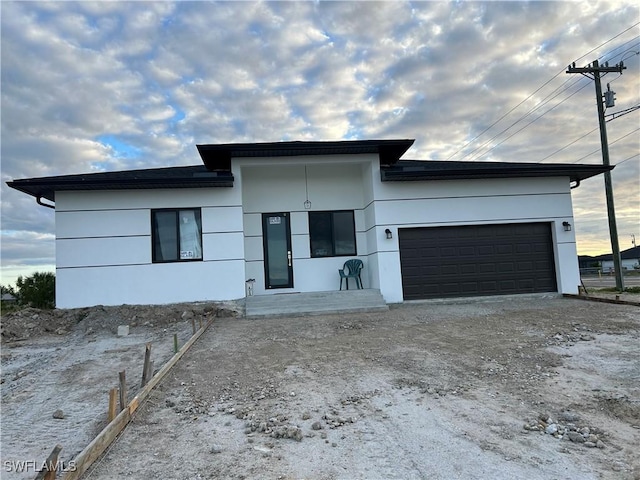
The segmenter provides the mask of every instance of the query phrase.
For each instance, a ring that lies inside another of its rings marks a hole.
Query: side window
[[[326,211],[324,212],[309,212],[309,231],[310,237],[311,257],[355,256],[356,254],[354,211]]]
[[[152,262],[157,263],[202,260],[201,210],[197,208],[192,209],[164,209],[151,211],[152,233]]]

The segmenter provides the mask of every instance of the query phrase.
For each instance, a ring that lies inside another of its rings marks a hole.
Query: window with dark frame
[[[323,211],[321,212],[309,212],[309,226],[311,257],[355,256],[357,252],[356,243],[354,211]]]
[[[190,209],[164,209],[151,211],[152,235],[152,262],[157,263],[202,260],[202,242],[201,211],[199,207]]]

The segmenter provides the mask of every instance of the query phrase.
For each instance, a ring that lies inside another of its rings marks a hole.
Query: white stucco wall
[[[222,188],[91,192],[60,192],[56,194],[56,304],[60,309],[94,305],[141,304],[157,304],[196,301],[210,301],[234,299],[244,296],[244,250],[241,197],[237,189]],[[188,208],[201,207],[203,255],[203,261],[165,263],[152,263],[151,210],[161,208]]]
[[[234,159],[234,173],[236,185],[241,184],[244,221],[244,244],[246,256],[246,278],[255,278],[254,295],[283,293],[338,290],[339,286],[338,270],[349,257],[311,258],[308,218],[308,211],[315,211],[353,210],[356,229],[357,258],[361,258],[366,265],[362,275],[365,288],[370,288],[371,282],[369,278],[367,237],[364,215],[363,168],[378,158],[374,155],[354,155],[345,157],[329,157],[313,156],[259,159]],[[262,213],[275,213],[290,212],[293,276],[294,286],[290,289],[266,290],[263,256]],[[304,208],[307,190],[311,206],[310,210]],[[305,189],[305,164],[307,172],[307,180]]]

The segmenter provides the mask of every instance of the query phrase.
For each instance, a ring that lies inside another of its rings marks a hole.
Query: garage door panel
[[[549,277],[543,278],[539,277],[535,279],[536,285],[540,288],[545,288],[547,289],[543,291],[555,291],[556,289],[556,281],[555,277]]]
[[[426,246],[428,247],[423,248],[420,253],[420,256],[425,257],[438,257],[439,255],[439,249],[435,247],[430,247]]]
[[[513,280],[503,280],[499,282],[498,283],[498,288],[504,291],[513,292],[517,291],[518,283],[520,283]]]
[[[546,223],[516,224],[399,229],[399,238],[404,299],[543,292],[557,291],[550,224]]]
[[[416,278],[420,278],[422,275],[423,268],[419,266],[415,266],[411,267],[406,267],[405,273],[404,274],[408,277]]]
[[[419,255],[420,250],[416,248],[407,248],[404,254],[406,258],[417,258]]]
[[[540,242],[533,245],[533,249],[535,253],[542,253],[546,252],[549,247],[547,244],[543,243]]]
[[[453,247],[442,247],[439,252],[441,258],[448,258],[446,257],[457,258],[458,256],[458,249]]]
[[[547,266],[548,266],[546,262],[541,260],[539,260],[534,262],[534,268],[538,271],[543,272],[547,270]]]
[[[530,272],[534,271],[533,264],[533,262],[529,261],[523,262],[521,261],[517,263],[517,271],[522,272]]]
[[[495,247],[492,245],[480,245],[476,247],[476,251],[478,256],[486,256],[493,255],[495,251]]]
[[[466,294],[470,295],[474,295],[478,293],[479,291],[478,283],[476,282],[469,282],[465,283],[461,283],[461,291]]]
[[[407,295],[421,295],[426,294],[434,296],[437,295],[439,290],[437,285],[417,285],[408,289]]]
[[[487,238],[495,236],[495,232],[491,225],[478,225],[473,229],[465,230],[469,236],[474,235],[478,238]],[[459,234],[465,235],[461,231]],[[455,228],[457,227],[452,227]]]
[[[522,291],[526,291],[528,290],[532,292],[535,288],[535,286],[536,282],[535,282],[531,279],[521,279],[518,283],[518,289]]]
[[[478,265],[478,269],[479,273],[484,274],[491,274],[495,273],[496,269],[496,265],[494,263],[488,264],[484,263],[486,264],[480,264]]]
[[[463,246],[459,248],[458,253],[459,256],[475,256],[476,254],[475,248],[472,244],[471,246]]]
[[[498,287],[498,282],[494,281],[484,281],[479,283],[480,289],[478,290],[482,293],[486,294],[486,292],[490,292],[495,291]]]
[[[511,272],[515,271],[513,263],[509,262],[504,262],[506,263],[499,263],[497,266],[497,272]]]
[[[441,288],[444,293],[447,294],[457,294],[461,293],[460,284],[458,283],[443,283],[445,284],[441,284]]]
[[[499,245],[495,245],[495,251],[497,254],[504,255],[511,255],[513,252],[513,245],[509,244],[503,244]]]
[[[433,276],[434,277],[440,275],[441,272],[439,267],[437,266],[425,266],[420,269],[423,278],[428,278]]]
[[[478,273],[478,269],[476,265],[472,264],[465,264],[460,266],[460,273],[464,275],[474,275],[474,276]]]

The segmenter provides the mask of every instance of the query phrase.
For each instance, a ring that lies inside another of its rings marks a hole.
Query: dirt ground
[[[63,310],[39,310],[29,308],[3,315],[0,323],[2,343],[1,353],[0,456],[2,463],[0,479],[32,479],[57,442],[63,446],[60,458],[62,462],[68,462],[87,445],[106,424],[109,389],[119,386],[119,371],[125,370],[129,400],[139,390],[146,342],[152,343],[151,358],[157,371],[173,354],[173,335],[178,333],[179,345],[184,344],[192,334],[192,319],[206,319],[212,315],[231,314],[225,306],[190,304],[164,306],[142,306],[98,307]],[[118,325],[129,325],[129,336],[117,336]]]
[[[202,479],[209,478],[352,479],[413,478],[640,479],[640,452],[640,307],[560,298],[556,294],[486,299],[463,303],[414,303],[391,307],[390,312],[251,320],[231,317],[216,319],[137,412],[132,423],[85,477],[93,479]],[[17,374],[20,349],[38,354],[39,348],[3,345],[2,460],[36,455],[34,428],[38,423],[56,425],[38,458],[47,455],[54,442],[62,443],[68,456],[81,449],[99,424],[108,389],[116,385],[120,358],[104,352],[115,347],[92,350],[92,364],[108,365],[109,381],[81,371],[66,373],[88,355],[84,345],[114,338],[113,332],[97,332],[95,342],[78,332],[34,342],[64,342],[49,363],[24,369],[40,371],[33,382]],[[51,412],[77,397],[99,405],[94,419],[71,410],[68,418],[52,420]],[[140,364],[148,335],[161,335],[166,327],[143,326],[133,363]],[[37,387],[46,371],[49,400]],[[8,387],[23,380],[5,399]],[[101,401],[93,398],[99,382]],[[33,478],[14,476],[2,471],[2,478]],[[82,386],[71,390],[72,378]],[[78,440],[78,431],[88,434]]]

